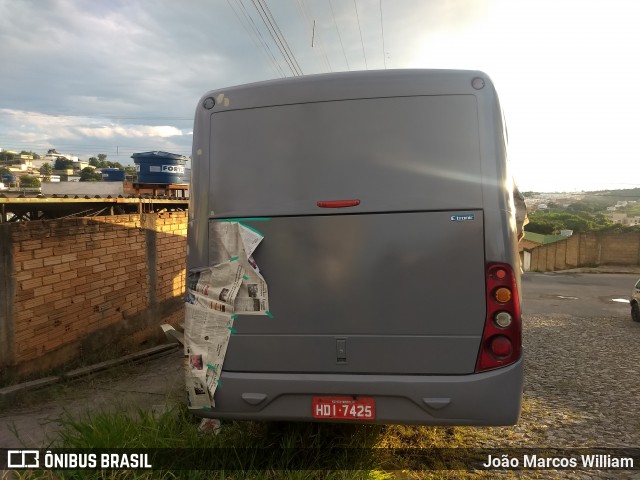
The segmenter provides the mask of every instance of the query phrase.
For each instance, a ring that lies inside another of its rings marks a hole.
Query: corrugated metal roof
[[[530,232],[525,232],[524,239],[541,244],[547,244],[552,243],[569,238],[569,237],[558,235],[547,235]]]

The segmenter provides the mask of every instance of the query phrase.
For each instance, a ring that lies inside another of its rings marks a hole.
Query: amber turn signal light
[[[510,301],[512,297],[511,291],[507,288],[502,287],[500,288],[499,288],[495,291],[494,296],[497,301],[501,303],[506,303]]]

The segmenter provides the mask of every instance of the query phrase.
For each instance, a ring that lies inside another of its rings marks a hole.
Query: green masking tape
[[[254,232],[262,237],[264,237],[264,234],[263,234],[259,231],[251,226],[246,224],[242,222],[238,222],[241,223],[239,224],[250,230]]]

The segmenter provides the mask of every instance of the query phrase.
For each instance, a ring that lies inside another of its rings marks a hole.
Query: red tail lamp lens
[[[505,270],[501,269],[497,269],[495,272],[496,279],[497,278],[501,280],[506,278],[507,274],[507,273]]]
[[[356,206],[360,204],[360,199],[350,199],[348,200],[336,200],[318,201],[317,206],[321,208],[340,208],[351,207]]]
[[[502,336],[495,336],[491,341],[491,349],[492,353],[498,357],[506,357],[512,354],[512,346],[511,342],[508,337]]]

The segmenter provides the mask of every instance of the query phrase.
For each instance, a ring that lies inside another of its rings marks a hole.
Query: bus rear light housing
[[[502,263],[489,263],[486,268],[486,316],[482,338],[476,366],[476,373],[502,367],[514,363],[521,358],[521,317],[518,291],[514,272],[510,265]]]

